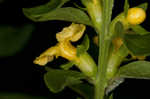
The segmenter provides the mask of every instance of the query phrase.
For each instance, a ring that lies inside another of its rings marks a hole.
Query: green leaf
[[[144,79],[150,79],[150,62],[146,61],[135,61],[137,62],[133,62],[123,66],[119,69],[118,75],[121,77],[125,78],[129,78]]]
[[[12,93],[7,93],[1,92],[0,95],[0,99],[48,99],[48,97],[38,96],[34,96],[20,93],[16,93],[10,92]]]
[[[86,52],[85,47],[82,45],[78,45],[77,48],[77,54],[76,54],[78,58],[82,53]]]
[[[13,55],[21,50],[25,45],[29,39],[33,30],[34,30],[34,26],[30,24],[27,24],[23,26],[14,27],[16,26],[4,25],[0,25],[0,57],[12,56]]]
[[[90,45],[89,46],[90,42],[88,35],[85,35],[83,40],[82,43],[83,47],[84,46],[86,50],[88,50]]]
[[[121,37],[122,36],[124,31],[124,27],[122,23],[120,21],[116,23],[115,26],[115,36],[117,36]]]
[[[73,3],[76,8],[81,9],[79,10],[87,11],[87,9],[82,7],[76,3]]]
[[[89,48],[90,41],[88,35],[85,35],[84,40],[83,38],[82,44],[77,46],[77,55],[79,58],[80,54],[81,54],[87,51]]]
[[[55,20],[67,21],[71,22],[80,23],[88,25],[92,25],[90,20],[86,13],[83,11],[79,9],[71,7],[67,7],[63,8],[58,8],[54,10],[44,13],[40,14],[42,13],[38,14],[32,14],[32,12],[30,13],[29,14],[30,10],[24,10],[25,15],[30,19],[34,21],[40,21],[38,22],[42,21],[46,21]]]
[[[146,2],[144,3],[143,3],[135,7],[137,7],[142,8],[146,11],[148,7],[148,3]]]
[[[69,70],[74,64],[73,62],[69,62],[67,63],[60,66],[60,67],[65,70]]]
[[[79,94],[85,98],[83,99],[93,99],[94,93],[94,87],[86,83],[80,83],[82,84],[72,85],[74,86],[69,86],[70,89],[71,87],[71,89]]]
[[[123,39],[124,43],[130,52],[136,56],[146,56],[150,55],[150,45],[149,47],[150,41],[150,34],[143,35],[131,34],[128,34],[124,35],[124,41]]]
[[[149,34],[150,32],[149,32],[141,26],[139,25],[134,25],[130,26],[134,32],[140,35],[142,35]]]
[[[130,6],[129,7],[129,3],[128,0],[125,0],[124,7],[124,12],[125,16],[127,16],[128,10]]]
[[[76,71],[66,70],[68,71],[64,70],[60,70],[48,68],[48,72],[44,75],[44,79],[46,84],[50,91],[54,92],[55,93],[62,91],[66,86],[71,85],[78,84],[82,82],[80,79],[84,79],[86,77],[81,73]]]
[[[28,18],[28,15],[37,16],[41,15],[42,14],[47,13],[57,8],[59,8],[67,2],[70,0],[49,0],[51,1],[43,5],[38,6],[31,8],[23,8],[24,15],[25,14]]]

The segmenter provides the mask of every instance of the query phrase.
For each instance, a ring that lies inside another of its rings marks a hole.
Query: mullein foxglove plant
[[[52,0],[44,5],[39,6],[31,8],[23,8],[24,15],[33,21],[40,22],[54,20],[68,21],[71,22],[71,25],[62,29],[62,31],[56,33],[56,38],[58,42],[55,46],[50,47],[34,60],[34,63],[43,66],[50,62],[55,58],[62,57],[68,60],[69,62],[60,66],[60,69],[54,69],[46,66],[47,73],[44,76],[45,83],[51,92],[57,93],[61,91],[67,86],[78,93],[86,99],[102,99],[106,98],[111,99],[113,98],[112,94],[114,89],[123,82],[125,78],[150,79],[150,62],[144,60],[150,53],[149,41],[150,36],[149,32],[143,28],[140,24],[143,23],[146,18],[146,12],[148,4],[146,3],[141,4],[135,7],[130,7],[128,1],[129,0],[125,0],[124,6],[124,10],[112,20],[112,11],[114,4],[114,0],[80,0],[83,5],[85,6],[84,10],[80,6],[79,8],[69,7],[62,7],[65,3],[74,1],[68,0]],[[89,46],[90,46],[89,41],[88,35],[83,36],[87,25],[90,26],[96,31],[97,35],[94,39],[94,43],[96,43],[99,48],[98,58],[98,62],[95,61],[88,52]],[[84,36],[84,37],[84,39],[80,45],[75,46],[70,42],[75,42]],[[79,71],[70,68],[75,65],[79,70]],[[120,65],[124,62],[127,62],[127,64],[123,66]],[[131,54],[131,59],[126,57]],[[137,61],[130,62],[130,60],[134,60],[137,59]],[[85,79],[88,82],[84,82]]]

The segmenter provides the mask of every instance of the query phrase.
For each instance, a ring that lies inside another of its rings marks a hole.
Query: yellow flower
[[[130,8],[128,11],[127,20],[130,24],[134,25],[141,24],[146,18],[146,11],[145,13],[144,9],[140,8],[135,8],[137,7],[133,8]]]
[[[42,66],[45,65],[49,62],[53,60],[54,56],[57,58],[59,56],[60,56],[71,61],[76,60],[77,58],[76,53],[76,49],[71,43],[71,41],[74,42],[79,40],[82,36],[84,32],[86,27],[84,27],[86,26],[82,24],[78,24],[72,23],[69,27],[65,27],[62,31],[56,34],[56,37],[58,42],[55,46],[51,47],[44,52],[38,57],[33,61],[35,62],[33,63],[38,64]]]

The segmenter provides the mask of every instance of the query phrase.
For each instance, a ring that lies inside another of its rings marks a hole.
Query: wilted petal
[[[52,47],[48,49],[44,52],[38,57],[34,60],[34,63],[37,64],[42,65],[40,66],[46,65],[46,64],[54,59],[54,56],[58,56],[59,52],[59,50],[58,46],[53,46],[55,47]]]
[[[62,41],[66,40],[70,40],[74,42],[80,39],[82,36],[84,32],[86,27],[84,27],[86,26],[82,24],[78,24],[72,23],[69,27],[65,27],[62,31],[56,34],[56,37],[59,42]]]

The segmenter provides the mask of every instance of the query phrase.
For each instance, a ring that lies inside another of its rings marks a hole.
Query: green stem
[[[105,89],[107,85],[107,76],[106,78],[107,74],[106,76],[107,72],[107,66],[109,53],[110,41],[105,39],[102,33],[100,36],[99,34],[100,41],[99,39],[100,43],[99,41],[100,46],[99,53],[98,70],[97,79],[95,86],[95,99],[103,99],[105,94]]]
[[[107,75],[108,61],[110,52],[111,38],[112,37],[109,37],[110,32],[109,30],[109,26],[111,21],[111,17],[112,9],[113,0],[107,0],[103,1],[102,17],[102,23],[103,25],[97,29],[99,37],[99,52],[98,65],[98,69],[97,78],[95,86],[95,99],[104,99],[105,95],[105,88],[106,90],[108,80],[107,79]]]
[[[95,87],[95,99],[103,99],[105,94],[105,89],[107,85],[107,66],[108,62],[110,45],[111,41],[109,37],[108,38],[109,30],[109,26],[111,18],[111,12],[113,1],[114,0],[108,0],[104,1],[100,0],[82,0],[82,2],[86,7],[89,14],[93,23],[94,27],[96,31],[99,35],[99,50],[98,67],[98,71],[96,76]],[[102,1],[104,7],[102,7]]]

